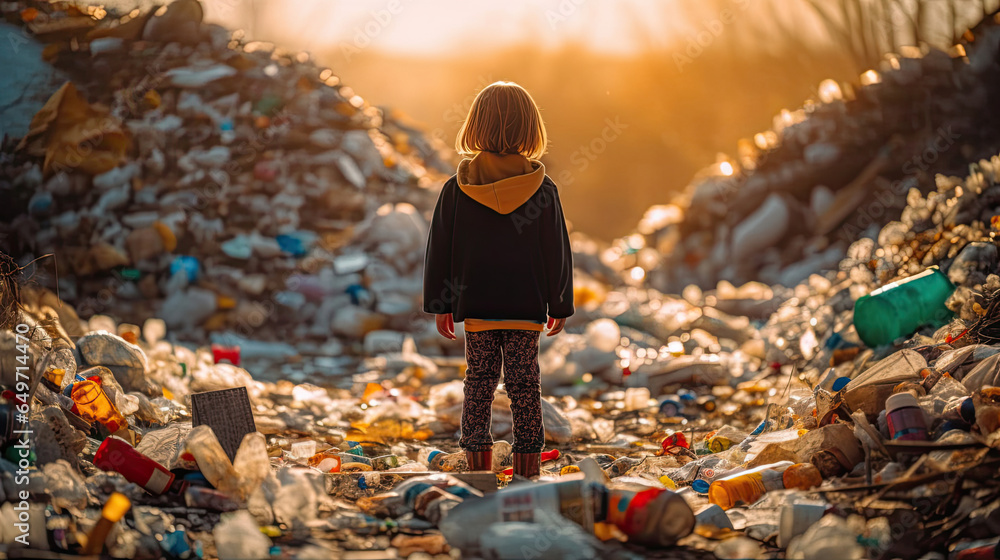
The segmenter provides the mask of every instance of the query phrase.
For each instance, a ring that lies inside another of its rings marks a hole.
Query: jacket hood
[[[461,160],[457,172],[457,182],[463,192],[477,202],[501,214],[509,214],[519,207],[534,195],[544,180],[545,174],[545,167],[540,161],[531,160],[519,154],[500,154],[488,152],[480,152],[474,158]]]

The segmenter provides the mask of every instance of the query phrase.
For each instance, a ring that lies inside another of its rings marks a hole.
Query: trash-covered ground
[[[985,22],[961,51],[889,58],[884,72],[864,75],[854,94],[826,83],[808,112],[786,115],[738,160],[692,186],[691,204],[652,207],[633,234],[606,247],[574,232],[577,312],[559,337],[542,338],[543,410],[548,448],[539,480],[511,480],[509,404],[501,389],[494,404],[494,472],[469,473],[457,445],[462,393],[463,341],[445,341],[418,309],[425,217],[448,167],[423,136],[359,96],[309,59],[201,22],[196,2],[179,1],[160,15],[102,13],[46,3],[4,2],[4,17],[42,47],[42,57],[71,80],[53,92],[21,138],[5,137],[0,164],[4,242],[0,360],[4,449],[0,537],[8,557],[241,558],[990,558],[1000,533],[1000,392],[1000,301],[995,216],[1000,215],[1000,159],[993,120],[1000,28]]]

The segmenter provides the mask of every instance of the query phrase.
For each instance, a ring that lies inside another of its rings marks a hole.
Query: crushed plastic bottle
[[[205,424],[191,429],[185,444],[186,451],[194,457],[200,471],[214,487],[231,496],[240,496],[239,476],[211,428]]]

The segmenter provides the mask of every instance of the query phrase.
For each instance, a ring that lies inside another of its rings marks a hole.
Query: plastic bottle
[[[923,413],[915,396],[908,392],[892,394],[886,400],[886,416],[890,434],[893,439],[900,440],[925,441],[929,439],[928,432]]]
[[[955,288],[946,275],[934,266],[917,275],[884,286],[858,299],[854,307],[854,324],[860,338],[870,347],[875,347],[888,344],[900,337],[910,335],[923,325],[930,323],[943,323],[951,317],[952,313],[944,304]]]
[[[175,475],[162,465],[135,450],[127,441],[111,435],[102,442],[94,456],[93,464],[102,470],[118,472],[131,482],[139,485],[152,494],[159,495],[166,491],[174,481]]]
[[[131,507],[131,501],[124,495],[114,491],[109,497],[102,510],[101,517],[88,535],[87,544],[83,549],[82,553],[87,556],[99,554],[103,549],[105,540],[113,527],[127,512]]]
[[[682,466],[669,472],[669,476],[678,484],[685,485],[700,479],[710,481],[722,478],[738,467],[738,464],[731,463],[724,454],[715,454],[689,462]]]
[[[736,468],[721,470],[707,468],[699,471],[696,479],[692,480],[690,485],[693,490],[700,494],[707,494],[713,482],[719,480],[732,476],[746,472],[746,469],[740,468]]]
[[[573,479],[512,486],[477,499],[467,499],[453,508],[439,525],[451,545],[471,555],[475,554],[480,546],[479,537],[490,525],[499,522],[518,521],[535,522],[535,511],[540,510],[559,514],[592,532],[596,521],[613,523],[626,534],[631,542],[651,546],[669,546],[691,533],[695,524],[694,514],[682,496],[664,489],[628,485],[612,490],[599,483],[590,481],[577,474]]]
[[[59,369],[63,370],[64,379],[68,377],[71,379],[76,375],[77,369],[76,359],[72,349],[67,341],[61,338],[55,338],[52,342],[52,349],[40,360],[39,367],[41,371],[47,372],[54,369]],[[61,390],[61,386],[53,392],[58,394]]]
[[[212,429],[207,425],[200,425],[191,430],[185,443],[185,448],[194,458],[200,472],[214,487],[229,495],[240,497],[239,476],[215,435]]]
[[[92,422],[98,422],[105,426],[111,433],[117,432],[123,428],[127,427],[127,422],[108,397],[101,386],[90,379],[74,383],[72,391],[72,397],[75,402],[79,415]]]
[[[759,467],[714,481],[709,488],[709,502],[718,505],[726,510],[741,504],[752,504],[771,491],[786,488],[794,488],[807,490],[822,483],[822,477],[814,465],[803,463],[795,464],[790,461],[784,461]]]
[[[535,513],[535,521],[530,523],[520,522],[494,523],[476,536],[478,552],[476,558],[511,560],[528,558],[567,559],[578,560],[602,558],[612,556],[601,554],[606,551],[595,537],[587,535],[582,528],[556,514],[538,509]]]

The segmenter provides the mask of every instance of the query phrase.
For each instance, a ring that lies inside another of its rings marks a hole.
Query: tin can
[[[893,439],[902,440],[927,441],[929,437],[923,413],[915,397],[910,393],[897,393],[890,396],[886,401],[887,420],[890,434]]]

